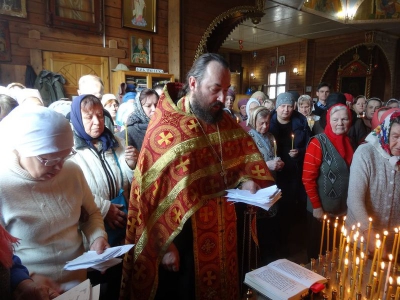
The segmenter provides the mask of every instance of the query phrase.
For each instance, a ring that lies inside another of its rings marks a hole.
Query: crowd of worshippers
[[[259,266],[279,258],[293,256],[300,248],[292,245],[296,224],[306,224],[299,237],[306,241],[308,259],[317,257],[320,244],[322,218],[326,215],[332,218],[346,215],[349,224],[361,223],[360,231],[365,231],[370,216],[374,220],[373,231],[377,232],[400,225],[399,203],[400,115],[399,100],[391,99],[384,104],[380,99],[333,92],[328,83],[320,83],[316,90],[317,102],[309,95],[300,95],[296,92],[285,92],[272,99],[260,91],[240,100],[231,86],[229,66],[222,56],[210,53],[199,56],[188,73],[184,84],[176,83],[139,90],[133,83],[120,83],[124,93],[105,95],[102,79],[94,75],[85,75],[80,78],[76,97],[72,100],[58,100],[45,107],[39,91],[16,83],[0,88],[0,134],[2,138],[0,180],[0,289],[5,299],[53,299],[87,278],[94,284],[101,284],[101,299],[240,299],[243,295],[243,266],[244,230],[242,220],[249,211],[248,205],[231,205],[224,196],[227,189],[238,188],[255,193],[260,189],[276,184],[282,192],[282,197],[268,212],[258,208],[253,217],[256,225]],[[86,269],[71,271],[64,270],[65,263],[92,249],[100,255],[107,248],[124,244],[136,244],[125,256],[123,262],[102,272]],[[373,241],[368,249],[373,252]]]

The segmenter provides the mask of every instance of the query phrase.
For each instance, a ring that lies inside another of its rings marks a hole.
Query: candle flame
[[[388,231],[385,230],[384,233],[385,237],[386,236],[388,235]]]
[[[399,230],[398,229],[398,228],[395,228],[394,230],[397,235]]]
[[[361,225],[360,222],[358,222],[357,225],[358,229]]]
[[[390,253],[389,256],[388,256],[390,261],[392,261],[393,257],[392,253],[391,255]]]
[[[345,260],[345,265],[347,268],[348,262],[349,264],[347,257]]]
[[[382,241],[378,240],[376,242],[376,247],[379,248],[380,248],[381,244],[381,242]]]
[[[360,257],[361,255],[361,259],[364,259],[364,255],[365,256],[364,252],[361,252]]]
[[[346,216],[344,216],[343,219],[344,222],[346,220]]]
[[[355,229],[355,225],[353,225],[352,228],[353,231]]]
[[[375,277],[377,277],[377,272],[374,272],[373,275]]]
[[[369,222],[372,222],[372,218],[370,216],[369,218]]]
[[[356,257],[356,265],[359,265],[360,260],[359,257]]]
[[[384,270],[385,266],[385,262],[381,262],[381,269]]]
[[[339,223],[335,222],[334,227],[337,228],[338,224]]]
[[[363,244],[364,238],[362,235],[360,239]]]
[[[349,246],[347,244],[346,248],[346,252],[349,252]]]
[[[326,220],[327,216],[328,215],[324,215],[324,220]]]
[[[389,284],[392,285],[393,281],[393,279],[390,275],[389,280]]]
[[[397,279],[397,285],[400,285],[400,276],[398,276]]]

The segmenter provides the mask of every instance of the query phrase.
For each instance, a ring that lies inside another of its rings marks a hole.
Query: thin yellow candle
[[[324,214],[322,229],[321,237],[320,248],[320,252],[319,254],[321,257],[322,253],[323,242],[324,236],[325,224],[327,216],[325,215]]]
[[[353,233],[355,228],[355,226],[354,224],[351,228],[350,235],[350,239],[354,238],[353,237]]]
[[[292,151],[294,148],[294,134],[291,135],[292,141]]]
[[[369,280],[369,284],[371,284],[372,277],[374,265],[377,258],[377,254],[379,253],[380,241],[381,240],[377,240],[376,242],[376,246],[373,259],[371,266],[371,268]]]
[[[383,279],[383,275],[385,266],[385,263],[383,262],[381,262],[381,268],[379,278],[378,284],[377,295],[378,299],[379,297],[379,296],[381,292],[382,283]]]
[[[391,294],[389,294],[387,293],[388,283],[390,278],[391,268],[391,267],[393,256],[392,254],[389,254],[389,260],[387,272],[385,282],[384,290],[386,294],[386,296]]]
[[[394,229],[395,233],[395,236],[393,245],[391,253],[394,254],[395,254],[396,246],[396,245],[398,241],[398,232],[399,234],[398,228],[396,228]]]
[[[330,221],[328,218],[327,223],[327,250],[326,250],[328,253],[330,248],[329,247],[330,242],[329,244],[330,226]]]
[[[397,287],[395,296],[395,300],[399,300],[400,290],[400,276],[398,276],[397,279]]]
[[[372,219],[373,218],[369,217],[369,224],[367,236],[366,247],[366,257],[368,257],[369,250],[369,246],[370,236],[372,225]]]
[[[397,267],[397,261],[399,249],[400,242],[400,238],[398,238],[398,241],[396,246],[396,250],[394,256],[395,261],[394,263],[394,267],[398,268]]]
[[[336,247],[336,231],[338,224],[338,217],[336,217],[335,223],[333,231],[333,243],[332,247],[334,251]]]
[[[376,239],[378,243],[379,240],[380,245],[379,250],[377,255],[376,264],[375,270],[378,274],[379,270],[380,260],[380,251],[382,244],[382,243],[379,239],[379,234],[376,234]]]
[[[354,237],[353,252],[352,266],[354,269],[356,261],[357,243],[357,236],[355,233]]]
[[[346,258],[344,262],[344,266],[343,279],[343,285],[346,286],[346,282],[348,270],[348,259]]]
[[[358,267],[359,261],[359,257],[357,257],[356,260],[355,268],[353,269],[353,273],[352,277],[353,279],[351,289],[351,295],[350,297],[352,300],[354,292],[356,284],[356,278]]]
[[[390,299],[391,293],[392,295],[392,290],[393,278],[391,277],[389,277],[389,285],[386,295],[386,299]]]
[[[345,251],[346,251],[344,262],[348,261],[346,262],[348,262],[349,249],[349,245],[346,245]],[[344,273],[344,269],[343,267],[343,271]]]
[[[343,225],[342,227],[340,237],[339,248],[338,246],[339,256],[339,263],[340,263],[342,256],[343,243],[343,239],[344,239],[346,235],[345,234],[345,230],[346,230]]]
[[[273,141],[274,145],[274,149],[275,159],[277,156],[277,147],[275,137]]]
[[[355,266],[353,270],[353,283],[354,285],[356,281],[356,277],[358,269],[358,268],[360,261],[359,257],[356,257]]]
[[[386,229],[384,232],[384,235],[381,248],[380,251],[380,261],[382,258],[384,249],[386,240],[388,233],[388,232]]]
[[[375,292],[377,281],[377,272],[374,272],[373,275],[373,280],[371,294],[371,299],[376,299],[374,298]]]
[[[363,246],[364,238],[362,235],[360,238],[360,252],[363,252],[364,251]]]
[[[362,281],[363,277],[363,273],[364,257],[364,252],[361,252],[360,257],[361,257],[360,262],[359,280],[358,285],[358,293],[362,292],[361,291]]]

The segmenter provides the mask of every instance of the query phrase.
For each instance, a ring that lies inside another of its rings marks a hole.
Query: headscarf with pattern
[[[396,109],[396,110],[386,117],[381,124],[374,129],[367,137],[365,141],[372,144],[378,152],[380,154],[386,159],[388,160],[395,170],[400,170],[400,156],[393,156],[390,149],[389,138],[390,131],[393,124],[394,119],[400,116],[400,109]]]

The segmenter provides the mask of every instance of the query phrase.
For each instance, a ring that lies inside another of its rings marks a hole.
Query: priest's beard
[[[193,92],[191,96],[191,109],[194,114],[199,118],[205,122],[211,124],[216,124],[222,119],[224,111],[223,112],[224,105],[222,102],[218,101],[210,105],[206,105],[206,98],[201,91]]]

